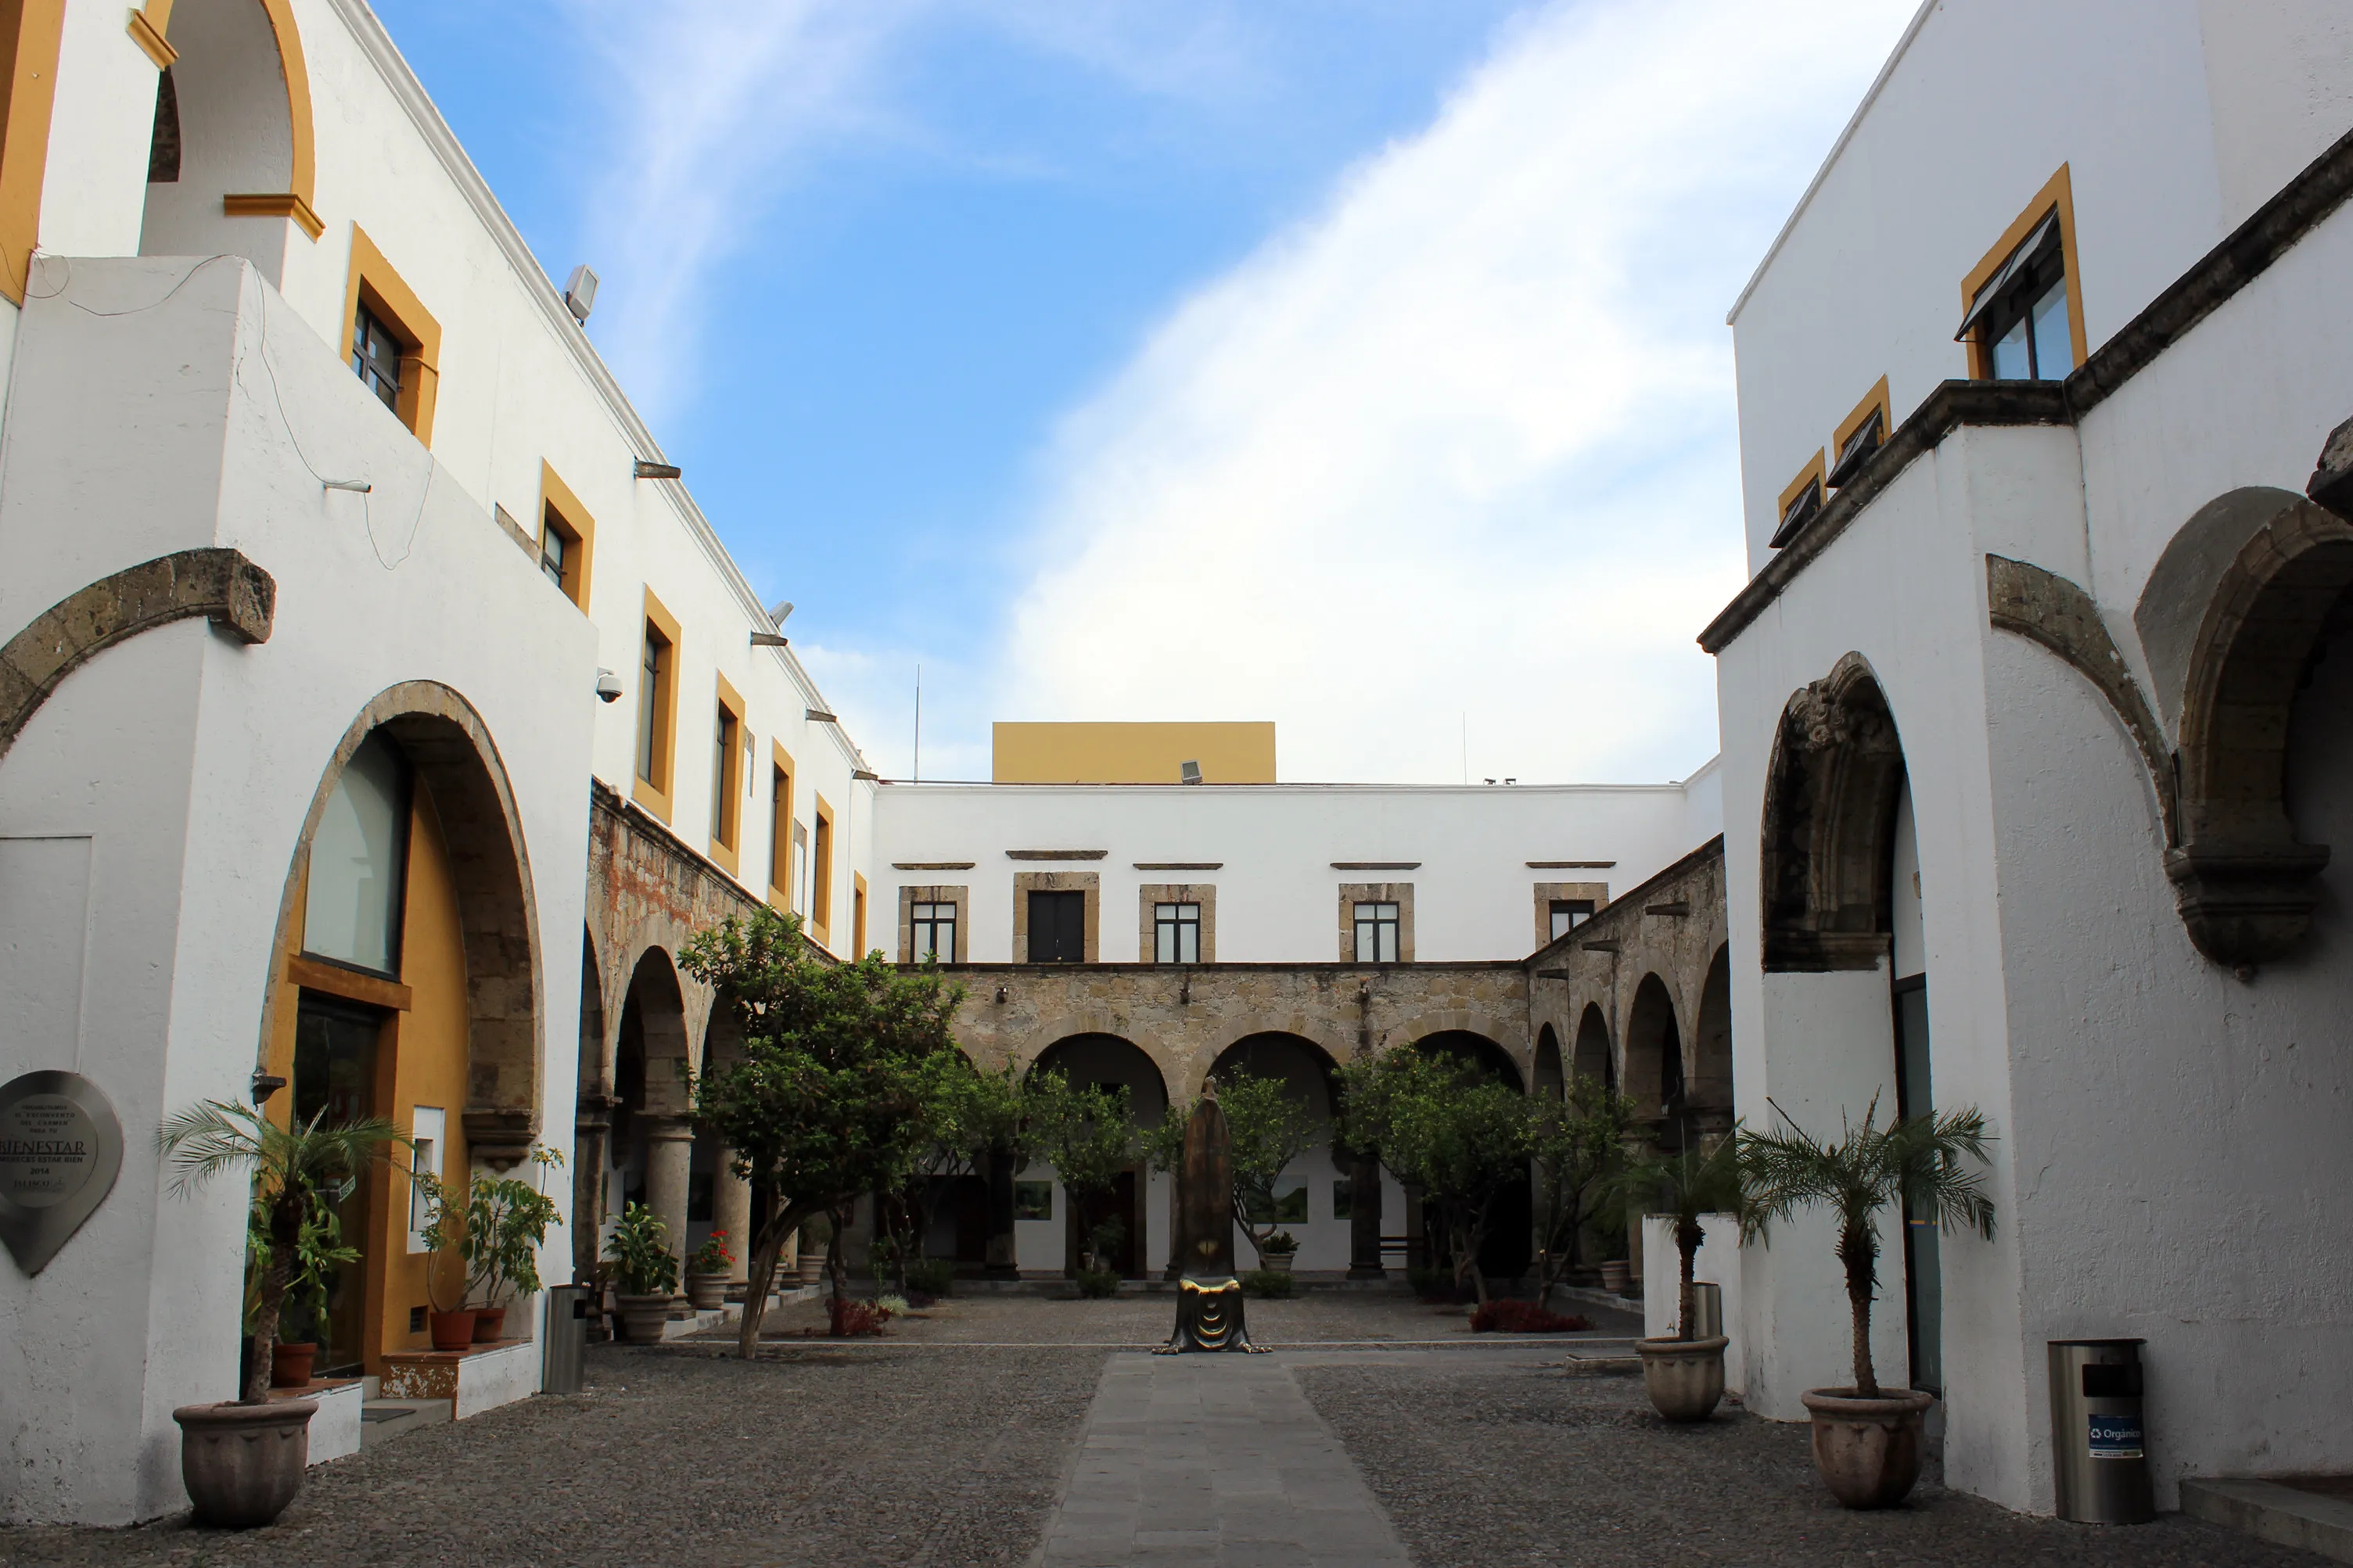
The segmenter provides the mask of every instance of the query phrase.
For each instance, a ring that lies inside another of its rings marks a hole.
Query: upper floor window
[[[783,893],[789,905],[792,885],[790,846],[794,826],[792,774],[782,760],[772,763],[771,773],[769,884],[772,890]]]
[[[668,771],[665,752],[672,667],[673,644],[650,619],[646,624],[641,655],[640,716],[637,766],[638,778],[659,789],[666,784]]]
[[[723,696],[716,708],[712,779],[711,836],[716,844],[732,851],[736,847],[738,820],[735,763],[740,721]]]
[[[1557,940],[1593,916],[1595,910],[1593,900],[1552,900],[1549,906],[1549,931],[1552,940]]]
[[[810,923],[820,931],[829,931],[833,869],[833,816],[830,806],[819,796],[815,808],[810,853],[811,885],[809,898]]]
[[[1181,963],[1187,964],[1200,963],[1201,905],[1191,902],[1160,902],[1155,904],[1155,962],[1163,964]]]
[[[1777,526],[1767,543],[1773,548],[1782,548],[1820,511],[1824,504],[1824,457],[1819,449],[1800,473],[1778,498]]]
[[[935,959],[942,963],[954,963],[956,950],[957,905],[952,901],[914,902],[911,907],[912,952],[914,963]]]
[[[401,363],[405,345],[365,303],[354,310],[351,363],[361,382],[390,409],[399,413],[401,395]]]
[[[1399,962],[1401,924],[1400,905],[1393,902],[1356,902],[1354,907],[1355,956],[1357,963],[1388,963]]]
[[[1027,959],[1031,963],[1078,963],[1085,962],[1086,893],[1083,889],[1071,890],[1031,889],[1028,895]]]
[[[551,510],[543,524],[541,546],[541,563],[543,574],[560,589],[565,587],[567,536],[560,528]]]
[[[2048,194],[2039,198],[2042,215],[1973,289],[1955,340],[1970,344],[1973,374],[1984,380],[2058,380],[2076,368],[2078,331],[2070,292],[2068,229],[2063,188],[2055,206]]]

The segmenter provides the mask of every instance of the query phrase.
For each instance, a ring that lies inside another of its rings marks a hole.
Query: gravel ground
[[[1176,1299],[1173,1293],[1129,1294],[1100,1300],[1008,1294],[952,1295],[934,1307],[890,1323],[884,1343],[1082,1343],[1148,1348],[1166,1342],[1173,1327]],[[1464,1308],[1430,1308],[1403,1294],[1328,1290],[1306,1292],[1289,1300],[1251,1300],[1245,1316],[1254,1343],[1268,1345],[1343,1342],[1448,1341],[1489,1342],[1496,1336],[1472,1334]],[[797,1341],[828,1321],[821,1301],[804,1300],[768,1312],[763,1323],[764,1341]],[[1578,1306],[1600,1331],[1623,1334],[1640,1331],[1638,1317]],[[733,1343],[732,1328],[703,1339]]]
[[[1035,1548],[1108,1352],[1062,1348],[942,1355],[863,1352],[816,1347],[770,1350],[750,1365],[712,1350],[591,1348],[588,1391],[579,1397],[544,1396],[410,1435],[314,1471],[304,1493],[274,1527],[242,1534],[196,1530],[181,1519],[128,1531],[0,1531],[0,1563],[17,1565],[280,1564],[675,1564],[703,1568],[754,1563],[1008,1564],[1024,1563]]]
[[[2105,1529],[2020,1517],[1975,1498],[1925,1488],[1902,1510],[1858,1514],[1838,1508],[1814,1475],[1805,1427],[1725,1413],[1700,1427],[1672,1428],[1651,1413],[1639,1375],[1564,1372],[1557,1358],[1499,1352],[1475,1356],[1377,1353],[1304,1361],[1293,1372],[1315,1409],[1340,1436],[1419,1562],[1434,1568],[1507,1568],[1557,1564],[1586,1568],[1657,1568],[1658,1563],[1734,1564],[1752,1568],[1954,1564],[1978,1568],[2317,1568],[2325,1560],[2175,1516],[2135,1529]]]

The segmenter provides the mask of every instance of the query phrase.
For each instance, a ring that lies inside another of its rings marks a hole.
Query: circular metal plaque
[[[110,1193],[120,1171],[122,1151],[120,1124],[106,1097],[88,1079],[69,1071],[43,1070],[25,1074],[0,1087],[0,1237],[25,1274],[38,1274]]]

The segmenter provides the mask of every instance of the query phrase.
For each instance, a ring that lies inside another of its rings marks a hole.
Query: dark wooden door
[[[1122,1278],[1142,1278],[1145,1218],[1138,1203],[1139,1185],[1134,1171],[1120,1173],[1108,1191],[1092,1195],[1085,1203],[1071,1202],[1067,1206],[1071,1216],[1067,1241],[1070,1268],[1077,1268],[1079,1254],[1094,1226],[1108,1218],[1116,1217],[1125,1229],[1117,1242],[1106,1249],[1106,1259]]]
[[[1060,891],[1034,890],[1029,893],[1028,930],[1029,963],[1084,963],[1084,892],[1081,890]]]

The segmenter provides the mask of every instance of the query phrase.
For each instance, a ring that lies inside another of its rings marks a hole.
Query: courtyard
[[[0,1531],[0,1562],[29,1568],[195,1564],[1037,1564],[1136,1563],[1517,1565],[2088,1564],[2100,1568],[2284,1568],[2322,1562],[2175,1516],[2130,1531],[2063,1525],[1926,1486],[1896,1511],[1857,1515],[1836,1508],[1814,1475],[1804,1429],[1726,1410],[1699,1428],[1672,1428],[1651,1414],[1638,1373],[1569,1359],[1604,1356],[1631,1321],[1544,1339],[1472,1335],[1461,1313],[1385,1295],[1319,1292],[1249,1306],[1252,1337],[1274,1354],[1152,1358],[1141,1352],[1166,1336],[1172,1300],[1156,1293],[1094,1302],[1013,1296],[953,1298],[872,1339],[844,1342],[807,1336],[818,1316],[806,1302],[773,1316],[759,1359],[745,1364],[726,1342],[593,1346],[581,1395],[544,1396],[406,1436],[322,1468],[276,1526],[243,1534],[195,1530],[181,1515],[139,1529]]]

